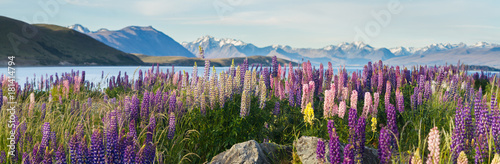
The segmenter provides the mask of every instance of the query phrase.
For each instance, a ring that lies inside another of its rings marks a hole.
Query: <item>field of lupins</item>
[[[210,67],[210,62],[206,60],[204,73],[199,77],[195,64],[192,75],[172,69],[162,70],[154,66],[146,72],[141,71],[102,78],[102,83],[95,84],[85,80],[85,72],[73,71],[60,74],[42,76],[16,85],[16,108],[13,128],[6,126],[11,117],[7,98],[8,82],[5,76],[0,79],[4,97],[0,113],[0,163],[50,164],[79,163],[99,164],[104,163],[203,163],[237,143],[253,139],[259,142],[271,142],[289,146],[301,136],[315,136],[328,140],[329,145],[320,140],[317,144],[317,160],[324,163],[358,163],[363,161],[362,153],[365,147],[378,149],[379,163],[500,163],[500,113],[496,97],[500,96],[498,91],[499,79],[495,74],[468,73],[464,65],[424,66],[409,68],[385,65],[381,62],[368,63],[363,70],[348,72],[342,67],[335,68],[330,64],[315,69],[308,61],[296,66],[289,64],[280,66],[273,57],[273,65],[269,67],[242,63],[223,72],[216,73]],[[9,153],[11,130],[15,131],[15,157]],[[301,162],[294,156],[283,157],[273,163]],[[340,155],[340,143],[345,143],[344,154]],[[331,154],[325,155],[327,149]]]

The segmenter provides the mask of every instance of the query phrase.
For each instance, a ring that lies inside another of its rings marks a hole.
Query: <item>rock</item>
[[[260,145],[264,153],[272,163],[280,163],[279,161],[281,160],[290,161],[292,156],[293,149],[291,147],[280,145],[273,143],[261,143]]]
[[[213,164],[265,164],[270,163],[265,154],[259,143],[254,140],[250,140],[245,142],[239,143],[232,146],[231,149],[225,151],[225,152],[221,153],[214,157],[210,163]],[[271,149],[269,148],[265,148],[269,151]]]
[[[294,141],[294,146],[297,150],[297,154],[302,162],[302,163],[306,164],[315,164],[319,163],[316,157],[317,143],[320,138],[315,137],[303,136],[298,139],[298,140]],[[363,154],[363,164],[374,164],[378,163],[378,153],[376,149],[365,147]],[[328,155],[329,157],[328,141],[321,139],[325,142],[325,146],[326,148],[325,153],[325,157],[327,161],[327,163],[329,162]],[[341,156],[343,160],[343,151],[345,144],[341,144]]]

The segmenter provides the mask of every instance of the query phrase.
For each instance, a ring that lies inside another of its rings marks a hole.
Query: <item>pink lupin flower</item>
[[[303,109],[305,109],[307,102],[309,98],[309,85],[303,85],[302,95],[301,106],[302,112],[303,114]]]
[[[340,118],[344,118],[344,117],[346,110],[346,104],[345,100],[342,100],[339,105],[338,114],[338,115]]]
[[[347,87],[343,87],[342,90],[342,97],[343,99],[341,100],[347,100],[349,95],[348,90],[348,88]]]
[[[364,104],[362,116],[366,118],[367,118],[368,114],[371,110],[372,104],[372,100],[371,93],[369,92],[365,92],[364,100]]]
[[[63,89],[63,93],[66,98],[68,98],[69,92],[69,81],[68,80],[64,80],[63,83],[63,87],[64,87]]]
[[[35,96],[33,92],[30,94],[30,100],[29,109],[30,111],[33,110],[35,103]]]
[[[77,93],[79,93],[80,89],[81,83],[82,78],[79,76],[75,76],[74,79],[75,83],[74,81],[74,91]]]
[[[332,109],[334,101],[333,103],[333,95],[332,90],[325,90],[325,94],[324,107],[324,114],[323,114],[325,118],[330,117],[334,116],[333,115]]]
[[[332,107],[332,116],[339,115],[339,106],[338,105],[334,103]]]
[[[358,96],[358,92],[356,90],[352,90],[350,102],[351,106],[350,107],[356,110],[357,110],[357,104]]]
[[[308,93],[309,91],[308,96],[309,94],[309,99],[308,103],[312,103],[313,102],[315,87],[315,82],[313,81],[309,81],[309,88]]]
[[[377,92],[375,92],[373,97],[374,101],[373,106],[371,109],[372,109],[370,113],[372,114],[372,117],[376,117],[378,111],[378,107],[380,99],[379,93]]]
[[[432,128],[429,134],[428,143],[428,149],[430,152],[426,163],[429,164],[438,164],[440,160],[439,157],[440,150],[439,146],[440,142],[440,138],[439,131],[437,127],[433,127],[435,128]]]

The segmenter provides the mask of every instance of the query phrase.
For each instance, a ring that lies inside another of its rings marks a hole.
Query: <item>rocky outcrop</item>
[[[244,142],[233,145],[230,149],[219,154],[212,158],[211,164],[256,164],[279,163],[288,162],[292,160],[292,148],[287,146],[280,145],[272,143],[259,143],[254,140]],[[316,137],[303,136],[296,140],[293,144],[302,163],[305,164],[315,164],[319,163],[316,157],[317,143],[320,139],[324,141],[327,146],[329,141]],[[363,164],[374,164],[378,163],[378,157],[376,149],[365,147],[363,154]],[[330,152],[327,147],[325,152],[326,163],[330,163],[328,157]],[[341,144],[341,156],[343,159],[343,151],[345,144]]]
[[[272,143],[262,143],[260,144],[254,140],[244,142],[240,143],[234,145],[228,150],[219,154],[212,158],[211,164],[258,164],[277,163],[274,161],[279,161],[281,157],[286,156],[291,157],[292,148]]]
[[[298,139],[298,140],[294,141],[294,146],[297,150],[297,154],[302,162],[303,163],[311,164],[315,164],[319,163],[316,157],[317,143],[320,138],[315,137],[303,136]],[[362,163],[365,164],[374,164],[378,163],[378,159],[377,150],[375,149],[365,147],[363,154],[363,159]],[[329,162],[328,158],[329,154],[328,146],[326,146],[325,155],[326,160]],[[341,156],[343,159],[343,151],[345,144],[341,144]],[[325,145],[328,145],[328,141],[322,139],[325,143]]]

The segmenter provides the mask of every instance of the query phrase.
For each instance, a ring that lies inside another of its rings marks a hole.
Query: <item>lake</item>
[[[150,66],[56,66],[52,67],[48,66],[38,66],[36,67],[15,67],[16,71],[16,79],[20,84],[24,84],[27,80],[31,81],[36,78],[37,81],[39,81],[42,74],[46,80],[45,76],[49,77],[56,74],[61,75],[61,73],[75,71],[85,71],[87,80],[96,84],[100,83],[102,80],[102,76],[106,77],[117,76],[121,70],[122,77],[126,71],[130,79],[132,79],[132,77],[137,78],[138,70],[146,71],[152,67]],[[174,67],[174,71],[186,71],[192,76],[193,67],[181,66]],[[362,70],[362,67],[346,67],[347,71],[351,72],[359,70]],[[167,70],[172,71],[172,66],[160,66],[160,71],[166,72]],[[217,73],[229,70],[229,67],[215,67]],[[198,76],[203,76],[204,72],[204,67],[199,65],[198,70]],[[4,69],[0,69],[0,74],[6,75],[7,71],[7,67],[4,67]],[[470,71],[467,73],[472,74],[478,71]],[[337,73],[337,67],[334,67],[334,72]],[[499,73],[497,72],[489,72],[492,73]],[[103,82],[104,84],[107,82]]]

